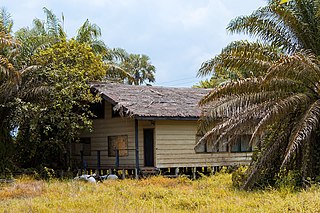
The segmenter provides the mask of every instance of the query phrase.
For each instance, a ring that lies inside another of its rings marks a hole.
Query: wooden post
[[[195,181],[196,177],[196,167],[193,167],[192,172],[193,178]]]
[[[101,165],[100,150],[99,151],[98,149],[97,154],[97,173],[100,177],[101,173],[100,171]]]
[[[81,171],[82,169],[81,173],[85,172],[83,173],[86,174],[86,168],[87,166],[85,161],[84,160],[84,155],[82,150],[80,151],[81,161]]]
[[[119,149],[116,149],[116,163],[115,167],[116,165],[116,171],[118,169],[119,165]]]
[[[136,160],[135,165],[136,163],[135,167],[136,171],[135,174],[136,172],[136,178],[138,179],[140,169],[139,166],[139,138],[138,133],[139,135],[138,121],[139,120],[135,119],[135,156]]]
[[[135,179],[139,179],[138,170],[139,169],[135,168]]]
[[[125,173],[125,169],[122,169],[122,179],[125,179],[126,175]]]
[[[179,174],[179,168],[178,166],[175,170],[175,175],[178,176]]]

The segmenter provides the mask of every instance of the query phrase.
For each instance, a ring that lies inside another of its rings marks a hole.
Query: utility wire
[[[162,82],[157,82],[157,84],[166,84],[179,81],[187,80],[194,79],[199,79],[196,77],[191,77],[187,78],[177,79],[174,80]]]

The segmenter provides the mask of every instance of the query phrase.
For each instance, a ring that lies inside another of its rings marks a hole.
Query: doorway
[[[145,129],[143,130],[144,136],[144,165],[147,167],[153,167],[154,165],[154,129]]]

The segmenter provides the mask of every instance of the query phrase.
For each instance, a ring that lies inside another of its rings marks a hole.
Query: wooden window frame
[[[199,153],[225,153],[229,152],[229,149],[228,145],[225,145],[225,150],[222,151],[219,149],[224,148],[220,146],[220,142],[219,145],[218,143],[216,149],[211,149],[209,145],[207,144],[209,143],[205,143],[204,146],[204,151],[196,152]],[[203,137],[203,135],[196,135],[196,143],[201,139],[199,138]]]

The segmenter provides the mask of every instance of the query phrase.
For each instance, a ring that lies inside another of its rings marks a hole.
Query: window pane
[[[240,152],[241,150],[241,143],[238,139],[231,147],[231,152]]]
[[[241,151],[243,152],[247,152],[252,151],[252,149],[250,145],[249,144],[251,137],[250,135],[242,135],[241,138]]]
[[[207,144],[205,143],[206,144],[201,144],[201,147],[200,145],[199,150],[197,150],[198,153],[207,152]],[[196,138],[195,144],[197,144],[199,141],[203,136],[204,135],[198,134],[197,133]]]

